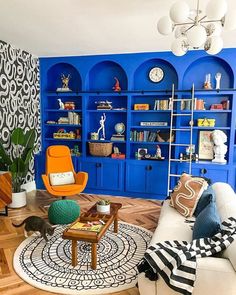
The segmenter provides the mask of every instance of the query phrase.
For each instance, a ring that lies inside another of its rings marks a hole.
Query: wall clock
[[[149,78],[152,82],[157,83],[161,81],[164,77],[164,72],[162,68],[158,67],[153,67],[149,72]]]

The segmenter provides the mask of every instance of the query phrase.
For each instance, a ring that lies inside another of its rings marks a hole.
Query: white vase
[[[12,209],[24,207],[26,204],[26,190],[23,190],[23,191],[16,193],[12,193],[12,203],[7,206],[10,208],[14,208]]]
[[[110,213],[110,204],[106,205],[101,205],[97,204],[97,211],[100,213]]]

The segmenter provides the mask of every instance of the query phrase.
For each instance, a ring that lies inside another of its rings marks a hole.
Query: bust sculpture
[[[219,130],[214,130],[211,134],[212,139],[214,144],[214,149],[213,147],[214,153],[214,159],[211,161],[214,162],[220,163],[224,163],[228,162],[224,158],[227,151],[227,145],[225,144],[227,141],[227,137],[225,133],[223,131]]]

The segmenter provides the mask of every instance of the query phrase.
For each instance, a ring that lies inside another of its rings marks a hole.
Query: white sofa
[[[197,259],[197,267],[196,278],[193,295],[236,295],[236,241],[234,241],[224,252],[221,257],[209,257]],[[153,236],[150,244],[154,244],[158,242],[169,240],[177,240],[192,241],[192,231],[189,224],[185,222],[185,217],[178,213],[174,208],[169,206],[169,200],[166,200],[163,205],[158,224]],[[219,182],[212,185],[216,195],[216,203],[221,220],[222,221],[231,216],[236,217],[236,196],[233,190],[228,184]],[[168,286],[161,277],[156,281],[150,281],[147,277],[146,279],[144,272],[138,275],[138,284],[140,295],[174,295],[180,294],[168,287]]]

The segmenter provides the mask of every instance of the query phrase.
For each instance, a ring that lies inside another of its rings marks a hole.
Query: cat
[[[41,217],[35,216],[32,216],[28,217],[19,224],[17,225],[12,223],[13,226],[15,227],[19,227],[25,224],[24,233],[25,237],[28,237],[28,233],[29,231],[40,232],[42,238],[43,237],[46,241],[47,243],[48,239],[46,235],[46,234],[53,235],[54,231],[54,227],[53,227],[43,219]]]

